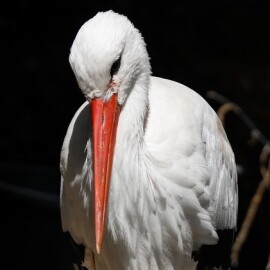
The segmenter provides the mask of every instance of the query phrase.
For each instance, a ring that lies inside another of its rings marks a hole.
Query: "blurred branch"
[[[237,267],[238,266],[239,258],[239,254],[243,245],[245,242],[247,237],[250,230],[250,228],[255,218],[258,209],[263,198],[264,193],[266,188],[270,186],[270,175],[269,170],[267,170],[264,176],[264,177],[259,184],[255,193],[252,199],[244,220],[241,227],[236,240],[232,248],[231,258],[233,267]]]
[[[225,118],[225,117],[228,112],[233,111],[243,122],[248,128],[250,130],[251,140],[252,143],[258,141],[263,145],[270,145],[270,141],[265,137],[255,124],[238,105],[232,102],[218,93],[214,91],[208,91],[206,94],[207,97],[214,100],[219,103],[222,104],[217,113],[220,118],[224,126]]]
[[[225,125],[225,117],[228,112],[232,111],[237,112],[239,107],[236,104],[232,103],[226,103],[222,105],[221,105],[217,112],[218,115],[223,125],[224,127]]]
[[[13,185],[3,181],[0,181],[0,191],[11,194],[16,195],[16,198],[20,198],[25,200],[29,200],[35,204],[40,204],[51,208],[58,209],[59,207],[59,196],[49,193],[41,191],[18,186],[19,185]]]
[[[266,144],[263,148],[261,152],[260,159],[260,171],[263,178],[264,176],[270,168],[270,158],[269,160],[270,154],[270,144]]]

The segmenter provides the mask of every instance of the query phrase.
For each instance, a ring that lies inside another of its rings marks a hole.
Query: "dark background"
[[[180,82],[190,87],[206,98],[206,92],[210,90],[217,91],[242,107],[266,137],[270,138],[270,93],[269,89],[270,79],[270,1],[252,1],[242,4],[235,1],[198,1],[184,0],[173,3],[167,1],[160,3],[156,1],[151,5],[141,1],[77,1],[10,1],[0,8],[1,85],[0,90],[1,113],[0,168],[0,220],[1,236],[0,247],[1,269],[72,269],[71,265],[69,245],[62,233],[58,204],[60,177],[58,166],[61,146],[67,127],[73,115],[84,99],[78,88],[68,62],[69,49],[80,26],[99,11],[111,9],[127,16],[141,32],[145,39],[151,60],[153,74]],[[251,198],[260,179],[258,158],[263,145],[258,144],[248,145],[249,132],[245,125],[231,112],[226,121],[226,129],[236,156],[237,163],[244,169],[239,178],[240,206],[239,211],[239,228]],[[265,197],[248,239],[241,253],[239,269],[264,269],[269,251],[269,198]],[[212,100],[207,100],[216,110],[220,104]]]

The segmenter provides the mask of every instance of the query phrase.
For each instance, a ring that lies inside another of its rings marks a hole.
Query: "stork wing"
[[[211,172],[210,185],[212,212],[212,219],[217,229],[229,229],[236,228],[237,219],[238,197],[237,178],[237,174],[234,155],[221,123],[213,110],[208,105],[204,113],[203,118],[202,139],[206,146],[205,151],[205,156],[207,164]]]
[[[206,101],[194,91],[178,83],[156,77],[152,77],[151,84],[152,88],[149,94],[150,102],[150,112],[146,134],[146,141],[153,161],[156,165],[156,169],[165,177],[186,188],[193,189],[202,207],[208,211],[212,222],[216,229],[231,229],[236,227],[238,199],[237,188],[237,176],[234,156],[226,135],[222,126],[216,114]]]
[[[90,132],[90,114],[89,103],[85,102],[76,113],[69,126],[62,148],[61,155],[60,168],[62,176],[61,183],[61,190],[60,201],[62,225],[64,231],[69,231],[76,243],[85,245],[91,248],[91,243],[94,243],[92,228],[93,212],[91,193],[90,191],[92,188],[92,168]]]

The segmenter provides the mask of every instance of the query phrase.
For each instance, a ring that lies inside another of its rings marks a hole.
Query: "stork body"
[[[98,270],[175,269],[196,269],[196,264],[191,257],[192,251],[199,251],[202,245],[215,245],[218,241],[216,230],[232,229],[236,228],[237,210],[237,200],[236,170],[233,153],[218,117],[206,102],[192,90],[176,82],[150,76],[150,65],[144,44],[138,32],[126,18],[112,12],[100,13],[82,27],[75,40],[71,52],[70,61],[82,91],[90,101],[83,104],[72,120],[67,132],[61,154],[61,213],[63,230],[69,232],[76,243],[82,244],[93,254],[87,267]],[[92,116],[89,112],[92,100],[96,98],[110,99],[116,91],[118,95],[118,104],[121,104],[110,178],[103,242],[101,251],[96,249],[95,226],[95,205],[93,163],[93,137],[91,127]],[[99,62],[103,47],[98,38],[91,40],[88,50],[89,35],[97,35],[93,31],[108,25],[116,29],[115,34],[121,42],[110,40],[112,47],[117,43],[121,48],[111,57],[114,61],[121,53],[121,67],[115,76],[108,77],[108,70]],[[139,60],[133,65],[132,49]],[[122,41],[117,35],[121,31],[126,34]],[[106,76],[98,71],[107,70]],[[134,45],[129,51],[129,41]],[[81,56],[87,56],[90,64]],[[131,35],[132,41],[127,40]],[[124,23],[129,24],[126,29]]]

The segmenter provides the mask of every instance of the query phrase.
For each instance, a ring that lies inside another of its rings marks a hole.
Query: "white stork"
[[[79,85],[87,100],[78,110],[70,123],[61,152],[61,214],[63,231],[68,231],[76,243],[85,247],[83,265],[89,269],[104,270],[150,270],[193,269],[221,265],[224,269],[228,266],[220,245],[232,242],[227,236],[236,228],[238,200],[236,167],[233,153],[223,128],[216,114],[202,97],[187,87],[176,82],[152,76],[146,45],[140,33],[127,18],[112,11],[98,13],[81,27],[72,45],[69,60]],[[221,242],[217,232],[222,236],[222,229],[227,233]]]

